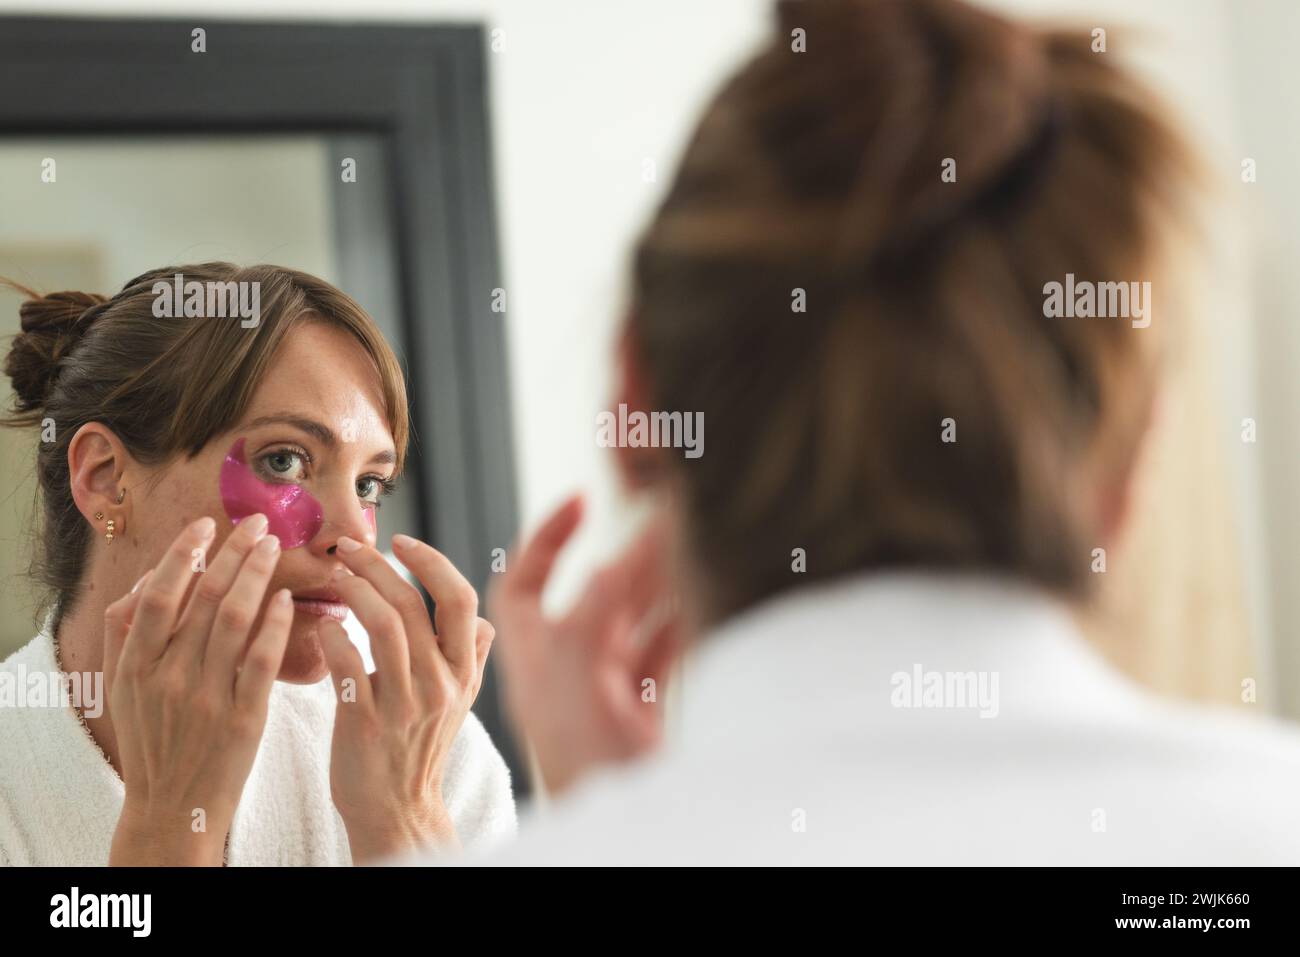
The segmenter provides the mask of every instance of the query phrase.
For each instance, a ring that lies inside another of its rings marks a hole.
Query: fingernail
[[[131,590],[133,595],[142,586],[146,579],[150,576],[152,569],[148,570],[140,577]]]
[[[337,541],[337,547],[342,551],[346,553],[355,552],[363,547],[362,543],[345,536],[341,536]]]
[[[274,535],[268,535],[261,539],[256,546],[257,550],[265,554],[271,554],[278,550],[280,546],[278,537]]]
[[[205,541],[213,537],[215,533],[215,521],[211,517],[205,516],[197,521],[192,528],[201,540]]]
[[[274,598],[275,603],[279,606],[283,607],[289,605],[292,599],[291,593],[289,589],[285,588],[277,592]]]
[[[392,542],[395,547],[402,548],[411,548],[418,544],[417,540],[410,536],[398,533],[392,536]]]
[[[268,526],[268,518],[263,514],[257,513],[242,520],[242,524],[246,525],[255,536],[259,537],[264,534]]]
[[[346,568],[338,567],[334,569],[331,575],[331,580],[340,580],[344,578],[349,577],[350,573]]]

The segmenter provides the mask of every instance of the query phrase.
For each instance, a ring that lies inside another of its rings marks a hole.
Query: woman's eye
[[[305,472],[303,458],[300,454],[287,451],[279,451],[265,454],[261,460],[266,472],[275,478],[299,481],[304,477]]]
[[[359,498],[377,508],[382,504],[382,497],[393,492],[396,486],[395,480],[381,476],[370,475],[358,479],[356,485],[356,492]]]
[[[369,502],[378,503],[379,497],[382,492],[382,484],[380,480],[374,477],[363,477],[356,482],[356,489],[358,497]]]

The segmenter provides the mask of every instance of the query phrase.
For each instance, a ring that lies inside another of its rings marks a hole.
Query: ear
[[[1098,512],[1102,539],[1108,548],[1120,541],[1128,529],[1135,501],[1141,501],[1143,490],[1143,480],[1147,473],[1151,449],[1159,439],[1165,393],[1159,389],[1151,394],[1139,426],[1140,430],[1131,459],[1105,481],[1099,491]]]
[[[628,411],[649,411],[650,395],[640,356],[637,350],[630,319],[624,323],[616,345],[615,365],[617,378],[615,385],[614,410],[624,404]],[[614,453],[617,472],[624,490],[641,491],[658,484],[666,464],[663,448],[615,446]]]
[[[99,422],[83,424],[69,444],[67,452],[71,493],[78,510],[99,534],[104,533],[109,520],[113,520],[115,537],[121,535],[128,523],[132,502],[127,502],[125,476],[134,461],[113,431]]]

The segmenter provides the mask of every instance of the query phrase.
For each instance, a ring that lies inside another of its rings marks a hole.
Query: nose
[[[314,553],[325,556],[335,556],[338,539],[345,536],[372,546],[376,545],[377,537],[374,507],[362,503],[354,493],[322,501],[324,520],[321,530],[309,546]]]

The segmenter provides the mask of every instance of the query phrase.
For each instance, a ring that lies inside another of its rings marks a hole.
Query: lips
[[[329,617],[341,622],[346,618],[349,609],[347,605],[340,603],[294,598],[295,609],[306,614],[322,617]]]
[[[315,593],[293,594],[293,600],[296,610],[310,615],[333,618],[341,622],[346,618],[349,608],[334,592],[316,592]]]

